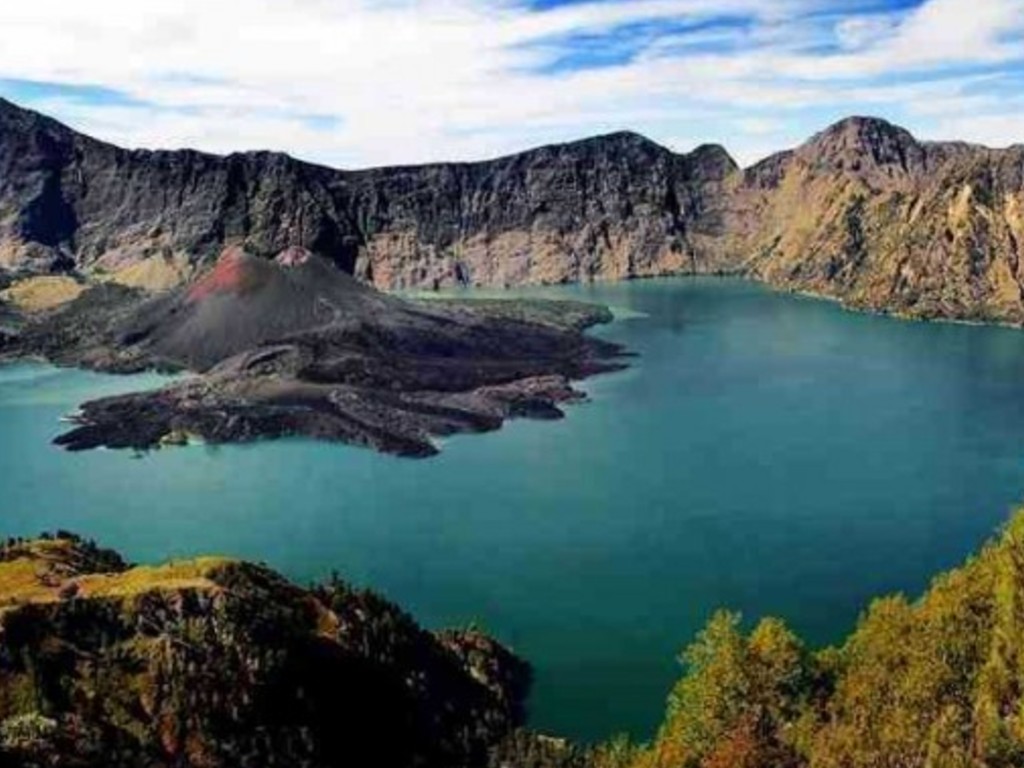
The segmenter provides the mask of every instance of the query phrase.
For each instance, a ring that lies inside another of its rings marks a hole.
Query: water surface
[[[711,279],[680,279],[548,289],[535,292],[606,302],[628,317],[598,332],[640,353],[631,370],[587,381],[592,402],[572,409],[561,423],[518,421],[491,435],[448,438],[442,456],[426,461],[399,460],[358,449],[300,441],[166,450],[135,460],[126,452],[63,453],[48,444],[63,426],[57,420],[87,397],[156,383],[157,377],[122,379],[28,364],[0,368],[0,534],[30,534],[58,527],[77,530],[142,561],[210,552],[263,560],[301,582],[323,577],[332,570],[386,593],[430,627],[476,622],[514,646],[537,666],[537,683],[532,707],[535,726],[575,737],[600,738],[624,729],[644,737],[659,720],[666,692],[679,672],[675,657],[715,607],[729,606],[751,619],[778,614],[816,644],[834,641],[846,634],[869,597],[891,590],[921,591],[935,572],[954,565],[983,541],[1024,493],[1024,333],[1007,329],[912,323],[844,312],[832,304],[778,294],[745,282]]]

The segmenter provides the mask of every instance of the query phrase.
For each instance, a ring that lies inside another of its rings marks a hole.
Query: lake
[[[600,739],[622,730],[647,737],[660,719],[666,694],[681,671],[675,657],[717,606],[741,610],[748,621],[777,614],[815,644],[837,641],[849,631],[870,597],[890,591],[920,592],[935,573],[958,563],[993,532],[1024,493],[1024,333],[1004,328],[915,323],[846,312],[831,303],[780,294],[738,279],[690,278],[528,290],[521,293],[598,301],[612,305],[620,319],[596,332],[639,353],[629,370],[585,381],[591,402],[570,408],[564,422],[514,421],[498,433],[445,439],[441,456],[423,461],[395,459],[360,449],[295,440],[243,446],[174,448],[135,458],[127,452],[64,453],[49,444],[64,426],[58,420],[86,398],[159,383],[159,376],[118,378],[27,363],[0,368],[0,535],[27,535],[59,527],[93,537],[139,562],[216,552],[265,562],[303,583],[337,571],[348,580],[380,590],[430,627],[476,623],[534,662],[537,677],[531,709],[534,727],[577,738]]]

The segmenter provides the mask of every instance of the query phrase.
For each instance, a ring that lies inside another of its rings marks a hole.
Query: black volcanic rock
[[[494,430],[510,417],[559,418],[559,403],[581,399],[570,381],[619,367],[617,346],[584,336],[585,327],[612,319],[607,309],[575,303],[535,301],[410,301],[378,292],[308,251],[292,247],[271,261],[229,247],[214,268],[192,283],[155,297],[117,285],[97,285],[60,310],[31,320],[0,349],[6,357],[36,355],[60,363],[116,372],[162,369],[201,372],[157,391],[107,398],[84,404],[75,419],[80,425],[56,441],[74,451],[101,446],[142,449],[200,439],[210,442],[234,442],[293,435],[343,441],[408,456],[426,456],[437,452],[431,436]]]

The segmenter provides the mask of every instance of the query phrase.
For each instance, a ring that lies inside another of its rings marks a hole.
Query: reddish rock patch
[[[252,257],[245,253],[243,249],[237,246],[232,246],[223,251],[214,268],[198,280],[189,290],[186,296],[186,302],[195,303],[215,294],[232,293],[239,294],[252,287],[256,276],[251,264]]]

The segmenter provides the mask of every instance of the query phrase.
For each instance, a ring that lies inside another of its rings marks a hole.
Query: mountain
[[[458,284],[507,285],[724,271],[745,274],[783,288],[824,294],[858,307],[916,316],[1024,322],[1020,260],[1024,238],[1024,145],[998,150],[961,143],[920,142],[904,130],[876,118],[856,117],[838,122],[799,147],[740,170],[722,147],[706,145],[682,156],[630,132],[537,149],[486,162],[337,171],[264,151],[217,157],[192,151],[128,151],[85,137],[50,119],[0,100],[0,269],[12,274],[70,272],[153,288],[175,286],[213,263],[226,245],[268,258],[296,245],[322,255],[352,275],[386,289]]]
[[[718,211],[705,206],[735,166],[723,149],[708,146],[681,157],[635,134],[622,133],[533,151],[485,163],[432,165],[343,172],[299,162],[281,154],[261,152],[218,157],[191,151],[164,152],[128,151],[87,138],[50,119],[0,100],[0,268],[44,272],[56,269],[139,277],[138,264],[153,259],[186,273],[189,266],[210,263],[226,245],[238,245],[255,254],[268,257],[297,245],[327,257],[343,269],[387,289],[457,283],[510,284],[658,274],[687,269],[701,261],[702,240],[718,231]]]
[[[775,286],[837,297],[851,306],[927,318],[947,318],[1024,323],[1024,145],[998,150],[960,143],[917,142],[907,131],[875,118],[849,118],[820,133],[796,150],[773,156],[743,172],[731,194],[729,250],[743,256],[742,270]]]

